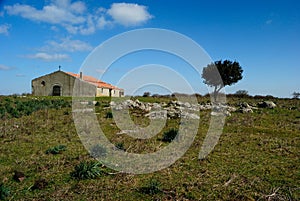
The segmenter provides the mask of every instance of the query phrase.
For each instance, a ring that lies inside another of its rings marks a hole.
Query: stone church
[[[78,74],[58,70],[52,73],[36,78],[32,80],[32,94],[36,96],[73,96],[71,95],[80,96],[95,96],[124,97],[124,90],[110,84],[106,83],[91,76],[83,75],[82,73]],[[74,85],[76,89],[73,93]]]

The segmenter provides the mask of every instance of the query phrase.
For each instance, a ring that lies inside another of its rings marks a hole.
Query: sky
[[[226,59],[239,62],[244,71],[242,80],[234,85],[225,87],[226,93],[234,93],[239,90],[247,90],[250,95],[272,95],[278,97],[291,97],[293,92],[300,92],[300,36],[300,1],[294,0],[279,1],[275,0],[229,1],[205,0],[143,0],[129,1],[91,0],[87,1],[55,0],[0,0],[0,95],[31,93],[31,79],[56,71],[60,65],[63,71],[79,73],[81,67],[93,50],[102,43],[120,34],[137,29],[153,28],[168,30],[179,33],[200,45],[213,61]],[[149,50],[134,52],[119,59],[102,75],[101,80],[114,84],[121,84],[120,80],[134,70],[143,67],[153,68],[153,76],[163,79],[170,79],[167,71],[160,70],[159,66],[164,66],[182,76],[192,87],[195,92],[206,95],[207,91],[200,74],[194,71],[190,64],[177,56],[164,52]],[[163,86],[141,86],[136,88],[136,93],[142,93],[148,90],[152,93],[169,93],[168,89]],[[185,92],[180,81],[174,82],[172,87],[180,92]],[[143,78],[131,75],[138,80]],[[158,41],[163,44],[167,41]],[[125,93],[130,90],[125,88]]]

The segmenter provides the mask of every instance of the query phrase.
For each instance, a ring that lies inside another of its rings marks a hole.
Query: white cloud
[[[87,20],[86,27],[80,27],[80,33],[83,35],[88,35],[93,34],[96,30],[95,24],[93,18],[92,14],[91,16],[90,14],[87,18]]]
[[[103,29],[108,26],[112,25],[112,23],[110,21],[106,20],[104,16],[101,16],[98,20],[96,24],[97,26],[97,28],[102,29]]]
[[[2,71],[6,70],[10,70],[14,68],[1,64],[0,65],[0,70],[4,70]]]
[[[56,26],[52,26],[49,28],[53,31],[58,32],[59,30],[60,29]]]
[[[85,20],[83,16],[77,16],[74,11],[74,7],[72,10],[72,5],[75,3],[71,4],[70,3],[70,2],[64,0],[62,1],[56,1],[53,3],[49,5],[43,6],[42,10],[38,10],[35,8],[31,6],[27,5],[16,4],[12,6],[5,6],[4,8],[10,16],[11,15],[18,15],[24,18],[31,20],[40,22],[44,22],[52,24],[65,24],[63,23],[78,24],[83,23]],[[67,4],[63,6],[62,5],[63,3]]]
[[[7,24],[3,24],[1,25],[0,26],[0,34],[8,35],[9,34],[9,30],[11,26],[12,25]]]
[[[40,10],[39,10],[32,6],[28,5],[15,4],[11,6],[5,6],[4,8],[6,12],[10,15],[15,15],[37,22],[41,22],[48,23],[54,25],[59,25],[65,28],[69,26],[78,26],[84,24],[86,21],[84,14],[86,8],[84,3],[79,1],[72,3],[68,0],[56,0],[50,4],[45,6]]]
[[[69,60],[71,58],[66,54],[50,54],[42,52],[38,52],[40,53],[37,53],[33,55],[28,55],[24,57],[32,59],[38,59],[50,62],[53,61]]]
[[[142,5],[127,3],[113,3],[109,9],[101,7],[94,9],[92,13],[87,9],[86,4],[82,1],[71,2],[71,0],[53,0],[39,9],[38,9],[30,5],[22,4],[17,3],[17,4],[6,6],[4,8],[5,12],[10,15],[20,16],[31,21],[47,23],[51,25],[51,29],[57,30],[57,26],[61,26],[71,34],[76,34],[89,35],[95,33],[97,29],[103,29],[107,27],[110,27],[114,24],[120,24],[124,26],[135,26],[140,25],[150,20],[153,16],[147,11],[147,7]]]
[[[53,40],[45,42],[47,43],[47,45],[39,49],[42,51],[53,52],[71,52],[86,51],[90,51],[94,48],[92,46],[85,42],[78,40],[72,40],[68,38],[64,38],[59,42],[53,41]]]
[[[85,2],[78,1],[73,3],[72,2],[70,9],[75,13],[80,13],[80,14],[85,12],[86,11],[86,7],[84,3]]]
[[[147,8],[147,7],[141,5],[129,3],[113,3],[110,8],[107,12],[114,20],[117,23],[126,26],[134,26],[142,24],[154,17],[148,13]]]

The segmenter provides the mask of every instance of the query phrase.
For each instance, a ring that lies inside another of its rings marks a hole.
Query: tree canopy
[[[294,92],[292,95],[294,99],[298,99],[300,96],[300,92]]]
[[[216,95],[224,86],[229,86],[236,83],[243,78],[242,73],[243,72],[242,68],[238,62],[234,61],[234,62],[227,60],[221,61],[223,60],[219,60],[207,65],[207,66],[203,68],[202,75],[203,80],[204,78],[204,83],[212,87],[215,87],[214,92],[215,97],[216,99]]]

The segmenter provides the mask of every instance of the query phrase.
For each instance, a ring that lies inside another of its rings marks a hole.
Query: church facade
[[[94,96],[101,97],[99,96],[118,97],[124,97],[124,90],[110,84],[97,79],[91,76],[83,75],[82,73],[78,74],[59,70],[52,73],[36,78],[32,80],[32,94],[36,96]],[[74,91],[74,85],[77,88]]]

